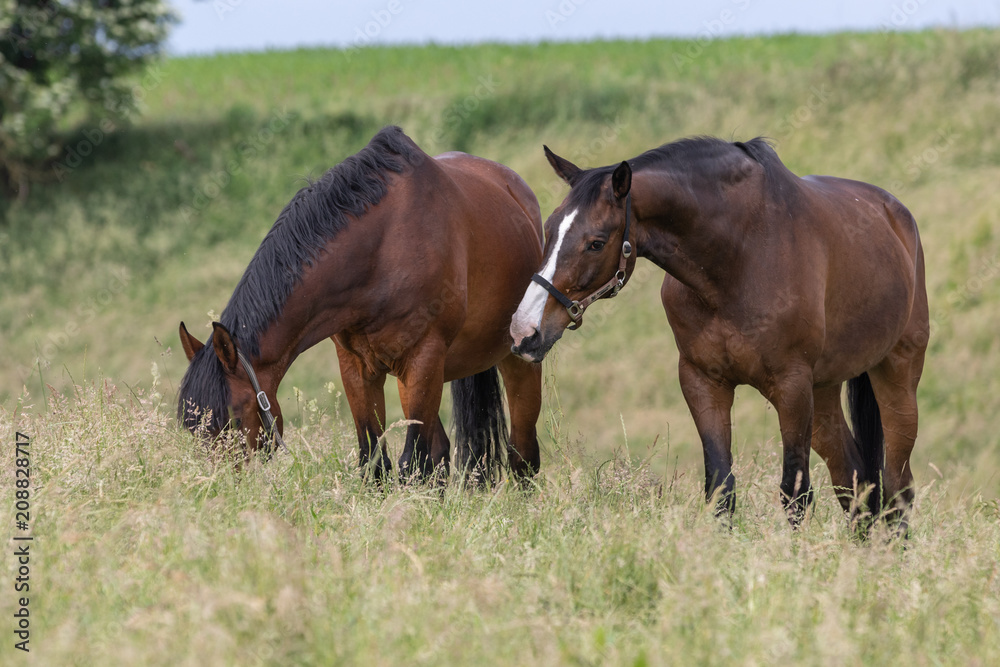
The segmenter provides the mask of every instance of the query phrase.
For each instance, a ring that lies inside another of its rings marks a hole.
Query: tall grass
[[[15,413],[0,413],[0,437],[11,443],[15,427],[34,436],[32,653],[42,664],[772,664],[788,660],[811,665],[898,664],[994,664],[1000,657],[1000,504],[964,492],[958,501],[939,478],[920,483],[913,534],[905,544],[878,533],[866,544],[855,541],[836,503],[820,503],[800,531],[792,533],[776,498],[777,468],[774,455],[747,456],[739,465],[743,492],[731,531],[722,528],[701,501],[699,474],[675,467],[659,470],[622,452],[600,463],[581,445],[562,439],[545,470],[528,491],[506,484],[488,492],[449,487],[367,487],[356,472],[356,443],[340,417],[306,403],[304,420],[287,434],[293,452],[241,470],[207,453],[200,441],[178,431],[152,394],[102,381],[50,396],[48,412],[30,406],[40,397],[25,397]]]

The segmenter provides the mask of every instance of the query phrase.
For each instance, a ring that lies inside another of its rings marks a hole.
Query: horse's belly
[[[714,379],[753,386],[766,394],[774,380],[801,361],[811,366],[815,383],[821,385],[838,383],[857,376],[881,361],[898,341],[907,324],[913,299],[912,283],[904,280],[890,281],[883,285],[869,276],[865,290],[856,285],[838,291],[838,296],[824,308],[819,296],[799,295],[771,300],[772,307],[754,314],[741,311],[739,319],[729,319],[722,313],[713,313],[686,296],[685,288],[668,276],[661,294],[665,310],[681,355]],[[802,299],[811,301],[815,307],[803,307]]]
[[[505,325],[503,321],[498,321],[488,328],[470,327],[463,330],[449,348],[445,360],[445,380],[448,381],[470,376],[489,369],[510,354],[510,348],[513,342],[509,333],[509,316]]]

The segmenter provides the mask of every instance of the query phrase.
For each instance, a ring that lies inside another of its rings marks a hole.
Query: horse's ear
[[[213,322],[213,346],[216,353],[225,368],[231,373],[235,373],[237,368],[238,361],[238,357],[235,343],[229,331],[220,322]]]
[[[182,346],[189,362],[192,360],[196,353],[202,349],[204,344],[188,332],[183,322],[180,322],[179,333]]]
[[[556,173],[565,181],[572,186],[574,181],[583,170],[567,160],[553,153],[547,146],[543,145],[544,152],[548,161]]]
[[[615,170],[612,175],[612,187],[615,197],[620,200],[625,198],[628,194],[631,188],[632,172],[630,165],[624,160]]]

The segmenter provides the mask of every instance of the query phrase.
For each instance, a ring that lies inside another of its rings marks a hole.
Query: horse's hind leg
[[[812,447],[824,461],[829,469],[835,493],[846,513],[858,510],[855,500],[856,493],[861,490],[858,485],[864,480],[864,468],[858,447],[845,419],[841,402],[842,384],[814,389],[814,415],[812,441]]]
[[[542,375],[541,364],[527,362],[511,354],[498,363],[506,391],[511,420],[509,462],[512,474],[516,477],[524,478],[532,476],[540,469],[540,457],[536,426],[541,406],[541,383]]]
[[[679,363],[679,377],[681,389],[697,428],[703,447],[706,480],[705,485],[706,501],[710,501],[718,494],[716,512],[720,514],[732,515],[735,509],[735,479],[732,472],[731,427],[731,411],[734,399],[734,388],[731,384],[714,379],[682,356]]]
[[[918,334],[914,336],[904,335],[885,359],[868,372],[879,409],[885,440],[884,498],[888,522],[897,525],[900,532],[905,535],[908,524],[908,510],[914,498],[913,478],[910,463],[910,457],[916,437],[918,425],[917,386],[922,372],[927,336]]]
[[[369,373],[362,359],[336,344],[342,381],[355,424],[359,443],[359,465],[365,472],[371,464],[374,479],[384,479],[392,467],[383,441],[379,450],[379,441],[384,431],[386,414],[384,391],[385,374],[373,374]]]

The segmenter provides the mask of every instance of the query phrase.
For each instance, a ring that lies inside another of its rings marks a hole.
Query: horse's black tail
[[[859,445],[863,469],[858,488],[864,483],[875,485],[868,497],[868,506],[873,518],[880,514],[882,506],[883,486],[882,481],[884,469],[884,437],[879,407],[876,401],[868,373],[864,373],[848,381],[847,396],[855,441]]]
[[[498,371],[495,366],[488,370],[472,376],[452,381],[453,417],[455,424],[455,469],[469,475],[471,479],[478,479],[491,484],[498,480],[503,457],[507,450],[509,438]]]

